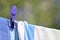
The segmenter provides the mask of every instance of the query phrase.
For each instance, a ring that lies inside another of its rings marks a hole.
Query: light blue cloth
[[[9,26],[9,20],[5,18],[0,17],[0,40],[18,40],[18,35],[17,35],[18,33],[16,32],[17,31],[16,28],[17,26],[16,25],[18,24],[16,22],[14,27],[15,27],[13,31],[11,31]],[[17,36],[15,37],[15,36]],[[16,37],[17,37],[17,38]]]
[[[28,40],[26,39],[30,40],[34,40],[34,25],[30,24],[28,24],[25,20],[24,23],[24,27],[25,25],[24,30],[25,28],[24,33],[24,40]],[[27,35],[27,39],[26,37]]]
[[[17,31],[17,26],[18,22],[17,24],[16,22],[15,27],[16,25],[15,30],[15,40],[19,40],[18,29]]]
[[[34,25],[30,24],[25,21],[23,22],[24,26],[23,25],[24,29],[24,40],[60,40],[60,30],[49,28],[41,26]],[[21,25],[21,27],[22,27],[22,26]]]

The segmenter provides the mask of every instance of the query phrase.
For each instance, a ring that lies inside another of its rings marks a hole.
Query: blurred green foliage
[[[24,8],[24,3],[27,1],[29,3],[31,3],[32,7],[32,13],[34,17],[33,18],[29,20],[28,18],[27,20],[28,22],[34,24],[38,25],[47,26],[53,28],[55,28],[60,29],[60,28],[58,28],[56,24],[54,23],[54,19],[57,12],[58,8],[52,1],[53,0],[46,0],[48,1],[41,0],[0,0],[0,16],[7,18],[10,18],[10,13],[12,5],[16,5],[18,7]]]

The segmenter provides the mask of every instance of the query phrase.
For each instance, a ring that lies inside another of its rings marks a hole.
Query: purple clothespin
[[[17,10],[16,6],[14,6],[16,5],[12,6],[11,15],[11,20],[10,18],[11,26],[10,25],[11,29],[14,29],[14,22]]]

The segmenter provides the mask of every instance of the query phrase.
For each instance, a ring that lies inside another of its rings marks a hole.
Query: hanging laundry
[[[19,23],[18,21],[18,27],[19,39],[22,40],[34,40],[34,26],[26,23],[27,22],[24,22],[20,21]],[[27,34],[28,34],[28,35],[27,36]]]
[[[17,28],[18,30],[19,40],[24,40],[24,25],[22,21],[21,21],[19,22],[18,23],[18,27]]]
[[[8,19],[0,18],[0,40],[11,40],[10,30],[9,28],[8,21],[9,23]]]
[[[18,24],[18,29],[19,39],[22,40],[60,40],[60,30],[49,28],[45,28],[47,27],[40,26],[29,24],[25,21],[19,21]]]
[[[12,31],[10,28],[10,20],[9,20],[5,18],[0,17],[0,40],[60,40],[60,30],[49,28],[41,26],[40,26],[29,24],[25,21],[13,21],[15,22],[14,27],[14,29]]]
[[[8,19],[0,17],[0,40],[17,40],[19,39],[14,36],[18,36],[17,33],[16,26],[17,28],[16,24],[17,26],[17,22],[16,22],[13,30],[11,30],[9,25],[10,21]]]
[[[60,36],[60,30],[52,29],[51,28],[47,28],[42,26],[38,26],[36,25],[34,26],[35,27],[35,30],[34,30],[34,40],[60,40],[60,38],[59,37]],[[59,35],[59,36],[58,36]]]

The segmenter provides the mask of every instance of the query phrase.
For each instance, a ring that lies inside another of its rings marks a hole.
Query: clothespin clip
[[[17,10],[16,6],[14,6],[16,5],[12,6],[11,13],[10,25],[10,28],[13,29],[14,29],[14,22]]]

